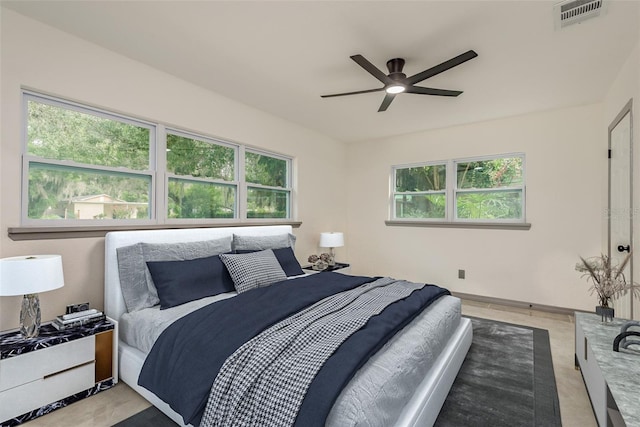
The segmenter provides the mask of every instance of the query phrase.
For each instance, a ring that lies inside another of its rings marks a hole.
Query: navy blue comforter
[[[304,278],[288,280],[263,288],[251,290],[235,297],[208,305],[176,321],[161,334],[145,361],[138,383],[169,404],[171,408],[182,416],[186,424],[199,425],[213,382],[224,361],[240,346],[273,324],[330,295],[362,285],[376,279],[370,277],[352,276],[327,272],[312,275]],[[427,306],[441,296],[450,293],[445,289],[431,285],[414,292],[410,296],[389,306],[341,345],[325,364],[311,384],[296,420],[296,426],[322,426],[339,393],[362,365],[383,345]]]

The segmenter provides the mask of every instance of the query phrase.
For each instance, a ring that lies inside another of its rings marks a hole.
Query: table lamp
[[[0,259],[0,296],[11,296],[24,295],[20,315],[20,332],[26,338],[32,338],[38,335],[41,322],[41,314],[38,293],[53,290],[64,286],[64,281],[61,255],[27,255]]]
[[[342,232],[322,232],[320,236],[320,240],[319,247],[330,247],[330,259],[328,264],[331,266],[335,266],[335,255],[334,248],[344,246],[344,236]]]

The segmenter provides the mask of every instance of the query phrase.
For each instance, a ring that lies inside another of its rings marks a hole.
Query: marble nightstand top
[[[0,334],[0,360],[23,354],[85,337],[109,330],[114,329],[114,324],[107,319],[97,322],[76,327],[61,331],[58,330],[49,323],[42,325],[39,331],[39,335],[36,338],[26,339],[21,335],[19,331],[11,331]]]
[[[616,319],[609,323],[602,323],[600,315],[575,312],[575,319],[582,329],[594,354],[600,369],[627,427],[640,427],[640,352],[637,345],[626,349],[620,348],[620,352],[613,352],[613,342],[626,320]],[[638,330],[635,327],[629,330]],[[633,339],[638,337],[629,337]]]

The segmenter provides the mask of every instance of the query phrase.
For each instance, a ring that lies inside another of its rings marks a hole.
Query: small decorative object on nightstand
[[[326,247],[330,248],[330,258],[328,263],[332,267],[335,263],[335,253],[334,248],[344,246],[344,236],[342,232],[322,232],[320,236],[320,240],[319,247]]]
[[[325,253],[318,255],[309,255],[308,260],[311,264],[311,269],[318,271],[322,271],[326,270],[329,266],[330,255]]]
[[[0,260],[0,296],[12,296],[23,295],[22,306],[20,314],[20,330],[23,337],[30,338],[38,336],[41,320],[41,314],[38,293],[53,290],[63,286],[64,282],[61,255],[31,255],[6,258]]]
[[[335,262],[333,266],[328,267],[325,271],[330,271],[344,273],[349,273],[350,269],[350,264],[346,263]]]

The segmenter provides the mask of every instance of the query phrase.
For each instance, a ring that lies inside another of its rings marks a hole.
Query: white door
[[[609,174],[609,252],[613,265],[621,263],[632,249],[633,223],[632,175],[632,121],[631,100],[609,127],[609,147],[610,151]],[[633,300],[630,292],[614,301],[615,316],[621,318],[633,318],[634,310],[640,311],[640,307],[633,307]],[[624,272],[628,282],[633,282],[633,262],[630,262]]]

